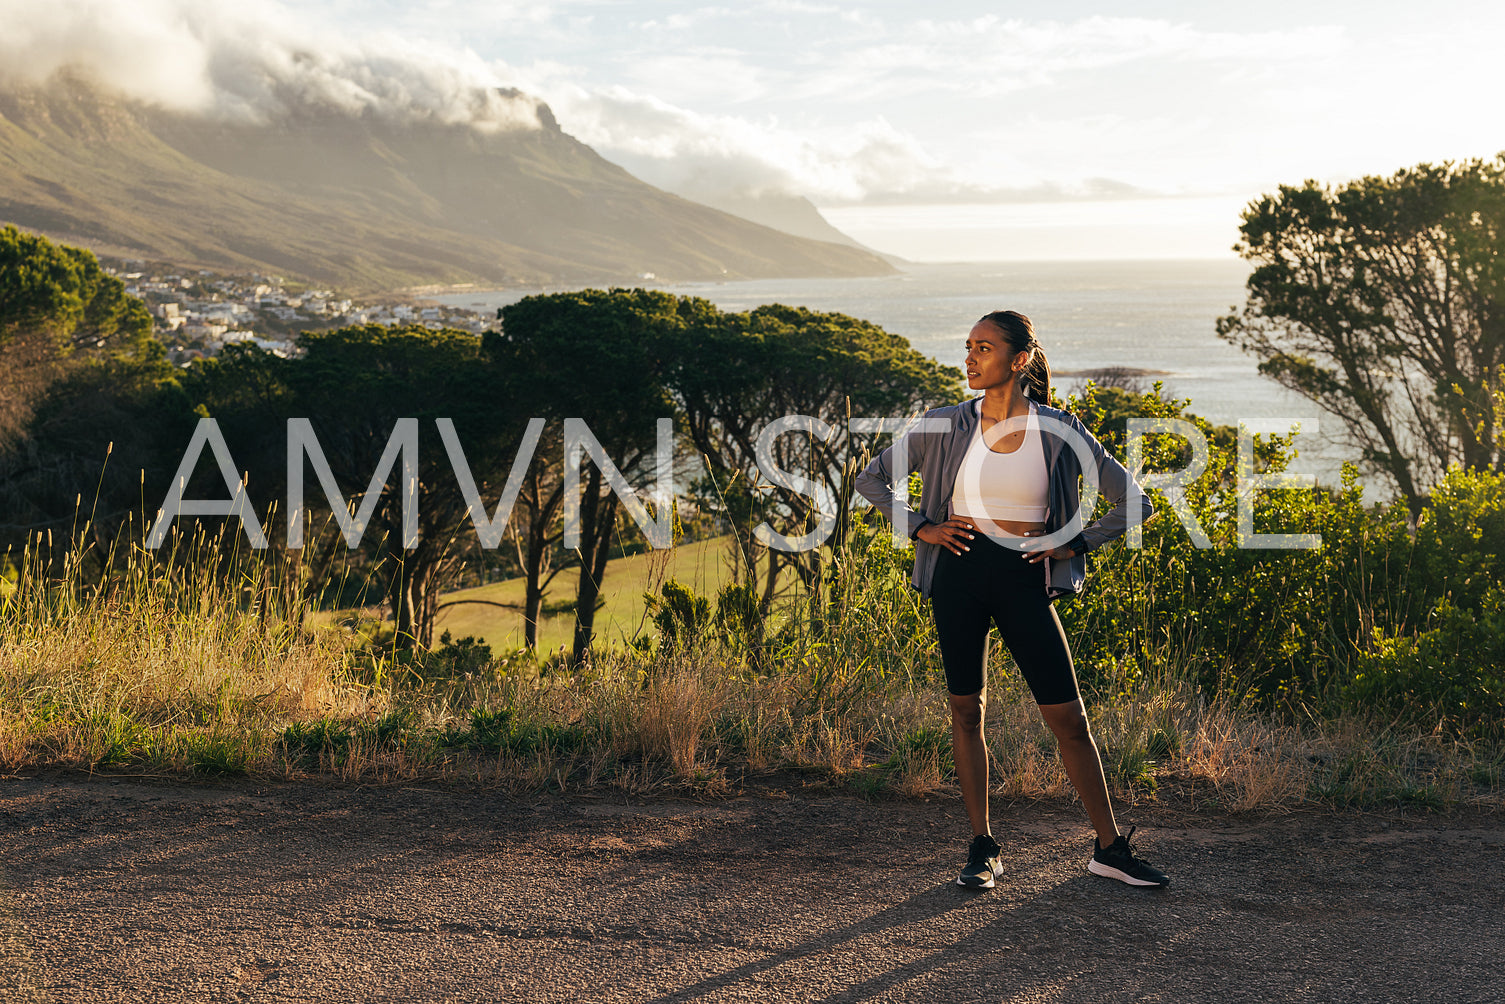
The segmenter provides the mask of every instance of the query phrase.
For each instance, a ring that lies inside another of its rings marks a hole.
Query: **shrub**
[[[1505,718],[1505,595],[1498,586],[1489,586],[1474,612],[1460,607],[1447,597],[1439,599],[1426,621],[1426,628],[1413,635],[1385,635],[1377,630],[1372,651],[1359,653],[1358,672],[1348,690],[1348,700],[1357,708],[1382,711],[1416,725],[1443,720],[1473,731],[1498,731]]]
[[[662,648],[667,652],[678,651],[691,644],[704,633],[711,620],[709,601],[694,594],[693,590],[671,577],[662,583],[658,597],[647,591],[643,595],[648,610],[659,630]]]
[[[474,636],[466,636],[455,642],[450,631],[446,630],[441,634],[439,646],[424,657],[424,670],[426,674],[454,677],[478,673],[486,669],[493,662],[493,654],[490,646]]]

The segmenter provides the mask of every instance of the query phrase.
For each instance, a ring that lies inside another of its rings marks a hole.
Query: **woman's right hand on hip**
[[[929,543],[943,546],[957,555],[970,549],[967,543],[974,539],[976,527],[969,521],[958,518],[951,518],[942,523],[931,523],[924,526],[916,533],[916,537]]]

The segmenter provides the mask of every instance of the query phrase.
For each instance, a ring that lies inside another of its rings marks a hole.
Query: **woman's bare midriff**
[[[1046,524],[1042,521],[997,520],[989,518],[982,518],[955,513],[951,518],[966,521],[983,532],[1004,536],[1015,537],[1034,536],[1046,529]]]

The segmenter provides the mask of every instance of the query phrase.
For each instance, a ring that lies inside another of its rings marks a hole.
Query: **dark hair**
[[[1035,336],[1032,323],[1028,317],[1016,311],[1007,310],[992,312],[982,317],[979,322],[988,322],[1000,330],[1010,348],[1016,353],[1028,350],[1032,353],[1030,364],[1020,372],[1020,388],[1026,396],[1041,404],[1048,403],[1051,378],[1050,369],[1046,356]]]

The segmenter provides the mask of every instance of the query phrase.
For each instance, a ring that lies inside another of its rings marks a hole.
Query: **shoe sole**
[[[1002,875],[1001,864],[998,869],[991,871],[984,876],[968,878],[959,875],[955,884],[967,888],[974,888],[987,889],[995,887],[995,878]]]
[[[1162,888],[1168,886],[1170,880],[1160,883],[1136,878],[1121,870],[1091,859],[1087,867],[1092,874],[1117,880],[1136,887],[1151,887]]]

